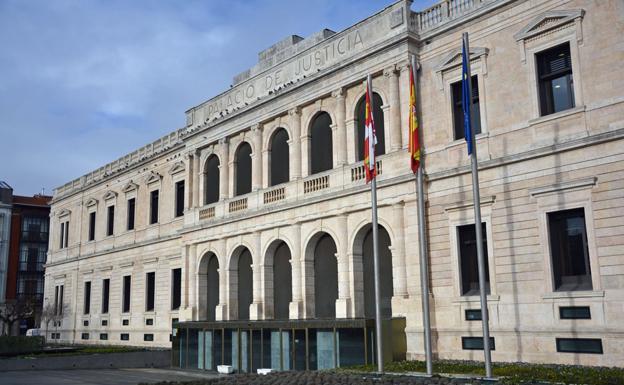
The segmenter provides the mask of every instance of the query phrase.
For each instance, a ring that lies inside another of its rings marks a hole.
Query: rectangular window
[[[59,286],[55,286],[55,290],[54,305],[54,314],[57,315],[59,314]]]
[[[89,225],[88,240],[92,242],[95,238],[96,215],[96,212],[91,212],[89,215]]]
[[[560,306],[559,309],[560,319],[591,319],[591,315],[589,306]]]
[[[575,107],[574,96],[572,67],[569,42],[536,54],[539,88],[540,110],[541,115],[544,116]]]
[[[85,314],[89,314],[90,312],[91,292],[91,282],[87,280],[84,284],[84,300],[83,313]]]
[[[123,319],[122,322],[122,326],[128,326],[129,324],[129,320],[127,319]]]
[[[127,205],[127,230],[133,230],[135,226],[135,198],[132,198],[128,200]]]
[[[131,276],[129,275],[123,277],[123,289],[122,308],[122,312],[126,313],[130,311],[130,303],[131,297],[130,299],[131,291]]]
[[[462,102],[462,82],[460,81],[451,84],[451,87],[453,110],[454,141],[465,138],[463,109]],[[479,92],[477,75],[471,76],[472,96],[472,106],[471,115],[472,127],[476,135],[481,133],[480,120]]]
[[[183,216],[184,214],[184,197],[185,187],[185,183],[183,180],[175,183],[175,217]]]
[[[574,209],[548,213],[548,219],[550,243],[555,291],[567,291],[592,290],[592,286],[589,255],[585,223],[584,208]]]
[[[458,236],[460,260],[461,274],[461,294],[467,296],[480,294],[477,256],[476,231],[474,223],[469,225],[457,226]],[[490,294],[487,242],[486,224],[482,222],[483,247],[486,277],[486,292]]]
[[[67,248],[68,246],[69,227],[69,221],[66,221],[65,224],[64,245],[64,247]]]
[[[176,310],[180,308],[181,302],[181,268],[172,269],[172,286],[171,293],[172,297],[171,302],[171,306],[172,310]]]
[[[110,279],[104,279],[102,282],[102,302],[101,313],[103,314],[107,314],[109,310],[110,287]]]
[[[108,320],[101,320],[101,325],[104,326],[108,326]]]
[[[120,339],[123,341],[128,341],[129,339],[129,334],[127,333],[121,333],[120,335]]]
[[[578,338],[556,338],[556,344],[557,352],[576,353],[603,354],[602,339]]]
[[[478,321],[482,320],[482,318],[481,309],[469,309],[465,310],[465,320],[468,321]]]
[[[159,190],[155,190],[150,192],[150,224],[154,224],[158,222],[158,217],[159,213],[158,210],[159,194]]]
[[[107,210],[107,236],[110,236],[114,234],[114,217],[115,207],[113,206],[109,206]]]
[[[100,333],[100,340],[108,340],[108,334],[106,333]]]
[[[82,333],[81,338],[83,340],[88,340],[89,338],[89,333]]]
[[[153,318],[147,318],[145,321],[146,325],[149,326],[153,326],[153,320],[154,322]]]
[[[153,341],[154,339],[154,338],[153,334],[144,334],[144,341]]]
[[[154,311],[155,287],[155,272],[150,272],[146,274],[146,311]]]
[[[59,301],[58,314],[61,315],[63,314],[63,305],[64,289],[64,285],[60,285],[59,288]]]
[[[467,350],[483,350],[483,337],[462,337],[462,349]],[[490,337],[490,346],[491,350],[495,350],[495,341],[494,337]]]
[[[65,244],[64,240],[65,236],[65,224],[64,222],[60,224],[60,234],[59,247],[60,249],[64,248],[64,244]]]
[[[88,327],[89,325],[89,320],[83,320],[83,326]]]

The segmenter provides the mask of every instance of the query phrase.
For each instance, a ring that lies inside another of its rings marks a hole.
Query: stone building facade
[[[478,110],[481,197],[488,255],[490,328],[495,341],[494,360],[612,365],[624,363],[624,123],[624,76],[621,71],[624,4],[616,0],[445,0],[424,11],[411,11],[411,1],[400,0],[342,32],[323,30],[305,39],[294,35],[261,52],[256,66],[235,77],[231,89],[187,111],[187,126],[56,189],[52,203],[50,252],[46,269],[46,301],[54,301],[65,314],[53,337],[72,342],[169,346],[174,321],[370,318],[370,189],[365,183],[359,148],[360,109],[367,74],[371,74],[380,144],[378,194],[385,310],[394,318],[404,318],[408,358],[423,358],[415,182],[408,165],[409,58],[414,54],[419,64],[417,94],[425,157],[427,223],[434,354],[443,359],[483,359],[470,337],[480,336],[481,324],[472,320],[480,305],[471,268],[474,226],[469,161],[455,114],[462,31],[470,34],[473,94]]]

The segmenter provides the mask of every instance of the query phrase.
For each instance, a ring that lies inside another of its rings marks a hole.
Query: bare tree
[[[20,299],[6,301],[0,308],[0,320],[3,324],[2,335],[10,334],[14,323],[19,320],[27,318],[31,316],[35,313],[35,303],[33,300],[26,298],[18,298]]]
[[[45,304],[40,313],[41,325],[45,325],[45,334],[46,342],[48,339],[49,323],[54,321],[54,324],[56,324],[56,308],[53,304],[49,302]]]

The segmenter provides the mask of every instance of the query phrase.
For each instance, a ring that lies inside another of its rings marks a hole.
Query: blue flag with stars
[[[471,80],[468,75],[469,63],[468,53],[466,51],[466,47],[464,42],[462,39],[462,105],[464,120],[464,133],[467,144],[468,154],[471,155],[473,146],[472,139],[471,115],[470,106],[470,84]]]

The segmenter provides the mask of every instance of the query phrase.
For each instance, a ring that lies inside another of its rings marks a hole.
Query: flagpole
[[[471,156],[472,179],[473,189],[473,200],[475,224],[478,264],[478,269],[480,296],[483,336],[483,342],[486,377],[491,379],[492,375],[492,369],[489,330],[489,317],[488,313],[485,274],[486,262],[484,259],[482,225],[479,186],[477,152],[477,148],[475,138],[475,129],[470,129],[472,147]],[[468,63],[466,72],[468,89],[468,99],[469,111],[472,112],[472,92],[470,62],[470,54],[468,33],[464,32],[462,36]]]
[[[418,212],[419,234],[420,268],[421,297],[423,317],[424,341],[426,364],[426,373],[431,376],[433,372],[432,361],[431,336],[430,317],[428,263],[426,229],[425,221],[424,188],[423,172],[424,162],[423,152],[421,150],[420,157],[420,162],[417,172],[416,181]],[[414,81],[414,86],[416,89],[417,79],[417,71],[415,55],[411,55],[411,68]],[[422,139],[418,141],[422,144]]]
[[[380,280],[380,268],[378,248],[378,230],[376,182],[376,175],[374,175],[371,182],[372,216],[373,249],[374,265],[375,308],[376,341],[377,343],[377,360],[378,372],[384,372],[383,345],[381,318],[381,297],[380,293],[381,289]],[[367,88],[371,91],[370,104],[371,115],[373,110],[372,85],[371,75],[368,75],[367,80]],[[376,163],[376,158],[372,155],[372,160]],[[372,163],[372,167],[376,168],[376,164]],[[374,140],[372,137],[368,140]],[[372,146],[374,150],[375,143]]]

